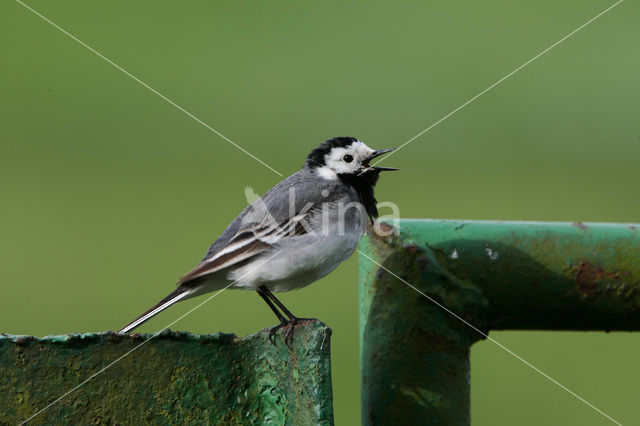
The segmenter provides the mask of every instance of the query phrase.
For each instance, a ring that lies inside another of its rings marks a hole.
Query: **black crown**
[[[321,144],[310,153],[307,158],[305,164],[307,167],[320,166],[325,166],[325,157],[333,148],[340,147],[344,148],[359,140],[353,137],[336,137],[326,141]]]

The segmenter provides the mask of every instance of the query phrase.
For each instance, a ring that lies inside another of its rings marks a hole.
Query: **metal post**
[[[285,346],[279,333],[276,347],[268,341],[268,331],[242,338],[229,334],[202,335],[165,331],[140,346],[151,334],[118,335],[111,332],[96,334],[76,334],[41,338],[0,335],[0,424],[17,424],[23,421],[128,352],[126,356],[33,419],[29,424],[247,424],[264,423],[333,425],[333,411],[330,369],[330,329],[317,320],[297,328],[292,351]]]
[[[402,220],[396,237],[379,237],[370,233],[360,247],[364,253],[484,333],[490,330],[525,329],[564,330],[640,330],[640,232],[637,225],[605,224],[423,220]],[[411,423],[441,425],[464,425],[470,423],[469,349],[474,342],[483,338],[481,334],[435,304],[366,257],[360,256],[360,320],[363,424]]]

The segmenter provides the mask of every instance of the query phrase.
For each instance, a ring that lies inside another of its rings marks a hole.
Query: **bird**
[[[274,292],[283,292],[304,287],[327,275],[354,252],[368,224],[372,224],[378,215],[374,191],[380,172],[399,169],[370,165],[371,160],[395,149],[373,150],[356,137],[336,137],[323,142],[308,155],[302,169],[281,181],[246,207],[211,245],[200,263],[178,280],[177,288],[166,297],[122,328],[118,333],[128,333],[177,302],[209,292],[230,288],[256,291],[278,318],[279,324],[269,330],[269,339],[274,344],[276,330],[285,329],[285,344],[291,349],[294,327],[309,319],[296,317],[275,297]]]

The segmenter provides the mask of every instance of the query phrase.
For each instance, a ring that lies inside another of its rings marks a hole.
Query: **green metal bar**
[[[631,224],[460,221],[446,220],[401,220],[396,236],[382,237],[369,233],[360,246],[364,253],[484,333],[499,329],[591,330],[640,330],[640,226]],[[363,424],[411,423],[464,425],[470,423],[469,351],[471,345],[483,336],[365,257],[360,256],[360,321]]]
[[[286,348],[279,334],[276,347],[268,341],[268,331],[238,339],[232,334],[197,335],[166,331],[149,341],[32,420],[29,424],[198,424],[333,424],[332,389],[330,371],[330,329],[316,320],[303,327],[297,327],[292,351]],[[0,424],[16,424],[26,419],[81,382],[146,340],[150,334],[120,335],[108,332],[97,334],[75,334],[42,338],[0,335]]]

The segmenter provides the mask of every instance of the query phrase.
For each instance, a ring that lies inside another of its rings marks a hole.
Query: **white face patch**
[[[369,158],[374,151],[361,141],[356,141],[346,147],[337,147],[332,149],[329,153],[325,155],[325,166],[321,167],[317,169],[318,175],[326,179],[336,180],[338,174],[352,174],[357,172],[362,169],[362,164]]]
[[[334,180],[338,179],[338,177],[335,171],[326,166],[322,166],[317,168],[316,169],[317,174],[321,177],[328,180]]]

